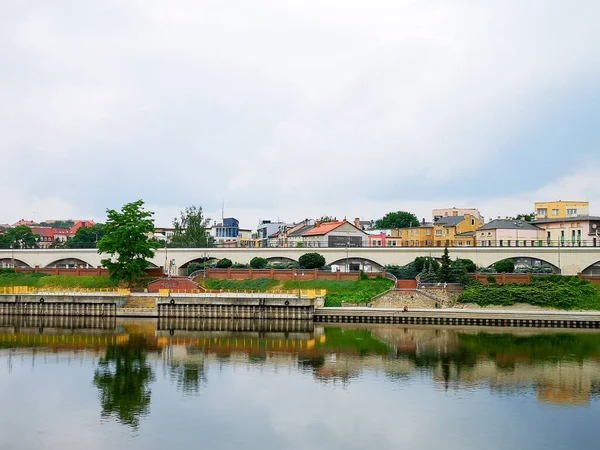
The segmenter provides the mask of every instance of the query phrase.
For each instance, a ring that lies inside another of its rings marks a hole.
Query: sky
[[[236,216],[243,228],[255,228],[259,220],[297,221],[324,216],[376,219],[390,211],[407,210],[429,220],[434,207],[477,207],[486,218],[532,212],[534,201],[589,200],[591,213],[600,215],[600,18],[600,1],[506,0],[369,0],[227,0],[142,0],[0,2],[0,223],[12,223],[22,218],[38,220],[75,218],[105,221],[105,211],[142,198],[154,213],[157,226],[168,226],[185,206],[201,206],[209,218]]]

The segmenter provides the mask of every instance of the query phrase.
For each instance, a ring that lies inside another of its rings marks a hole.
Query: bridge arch
[[[590,265],[582,271],[583,276],[584,275],[591,275],[600,276],[600,261],[598,261]]]
[[[0,260],[0,268],[12,268],[14,262],[14,267],[17,268],[30,268],[32,267],[20,259],[14,258],[3,258],[1,259]]]
[[[368,273],[373,272],[377,272],[381,271],[383,266],[375,261],[367,258],[361,257],[354,257],[350,256],[349,258],[345,258],[339,259],[335,261],[330,264],[331,266],[336,265],[340,267],[340,271],[363,271]]]
[[[497,262],[505,260],[512,260],[515,265],[515,271],[518,271],[520,269],[540,269],[547,268],[551,269],[554,274],[560,274],[561,272],[560,268],[553,264],[543,259],[534,257],[526,256],[516,256],[518,257],[500,258],[488,266],[489,268],[493,268],[494,264]]]
[[[58,267],[59,268],[75,268],[79,267],[88,268],[93,268],[93,266],[85,261],[78,258],[63,258],[54,261],[46,265],[45,268],[54,268]]]
[[[278,257],[272,257],[266,258],[271,264],[284,263],[297,263],[298,261],[288,257],[282,257],[276,256]]]
[[[224,258],[206,257],[198,257],[200,258],[196,258],[189,260],[183,264],[179,265],[178,267],[182,269],[187,268],[190,264],[195,263],[203,264],[210,261],[223,259]]]

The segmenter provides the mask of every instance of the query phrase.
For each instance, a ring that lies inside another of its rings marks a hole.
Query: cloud
[[[594,19],[600,14],[599,2],[583,1],[575,9],[561,1],[458,2],[352,1],[218,2],[214,1],[126,2],[106,1],[7,3],[0,13],[0,128],[3,166],[0,222],[11,222],[40,209],[50,217],[64,215],[104,217],[104,210],[141,197],[156,208],[160,226],[169,224],[174,213],[193,203],[218,216],[223,199],[227,215],[242,214],[242,226],[253,227],[259,218],[295,220],[322,215],[377,217],[391,210],[408,209],[428,218],[430,208],[464,202],[487,209],[490,217],[512,208],[502,202],[525,198],[519,191],[540,192],[559,178],[578,177],[582,167],[599,165],[598,101],[583,101],[600,96],[600,35]]]

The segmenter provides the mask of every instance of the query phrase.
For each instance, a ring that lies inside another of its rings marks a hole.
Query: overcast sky
[[[142,198],[156,214],[157,225],[166,226],[186,205],[202,206],[211,218],[219,218],[223,200],[226,215],[239,218],[243,227],[254,228],[259,219],[294,221],[324,215],[369,219],[397,210],[409,210],[429,219],[433,207],[478,207],[486,217],[532,211],[534,201],[589,199],[592,213],[600,214],[600,4],[598,0],[476,0],[253,0],[1,1],[0,6],[0,223],[21,219],[84,218],[104,220],[106,210]]]

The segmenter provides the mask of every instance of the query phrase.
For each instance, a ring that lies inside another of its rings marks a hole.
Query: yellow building
[[[424,224],[421,226],[396,229],[391,230],[392,237],[400,237],[400,245],[406,247],[431,247],[433,244],[433,226],[430,224]]]
[[[557,219],[570,218],[580,216],[587,216],[589,213],[589,202],[579,201],[560,201],[548,202],[535,202],[535,220],[548,219]]]
[[[483,225],[483,221],[477,217],[469,214],[461,216],[450,216],[440,218],[433,223],[434,235],[434,246],[438,247],[449,246],[447,247],[458,246],[475,246],[475,235],[471,234]]]

